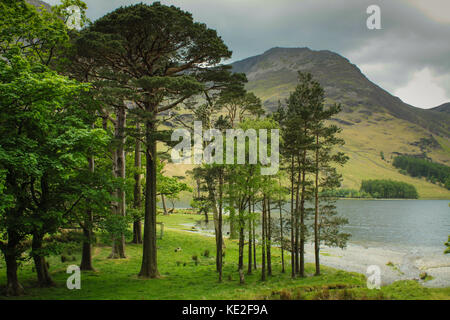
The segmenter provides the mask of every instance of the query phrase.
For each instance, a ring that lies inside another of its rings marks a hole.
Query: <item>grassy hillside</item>
[[[349,156],[350,160],[340,171],[344,177],[343,188],[359,189],[361,180],[368,179],[389,179],[406,182],[415,186],[421,199],[450,199],[450,191],[437,185],[433,184],[422,179],[410,177],[399,173],[399,170],[392,166],[392,158],[396,152],[411,154],[420,154],[420,147],[410,144],[417,141],[426,134],[423,129],[412,125],[408,122],[384,115],[385,121],[366,121],[349,125],[343,125],[342,137],[345,139],[346,143],[342,150]],[[430,154],[436,161],[447,162],[449,153],[442,150],[434,150]],[[383,152],[385,160],[381,158],[380,152]]]

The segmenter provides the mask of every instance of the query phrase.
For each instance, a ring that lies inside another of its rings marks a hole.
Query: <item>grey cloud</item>
[[[363,67],[369,78],[391,92],[406,84],[415,72],[427,67],[434,73],[437,79],[447,79],[450,74],[450,24],[439,23],[405,0],[283,0],[274,1],[264,0],[177,0],[175,1],[160,1],[165,4],[173,4],[192,13],[195,19],[205,23],[210,27],[216,29],[233,52],[233,61],[259,54],[274,46],[299,47],[309,47],[316,50],[323,49],[334,51],[350,59],[351,62]],[[128,5],[140,2],[151,3],[151,1],[99,0],[85,0],[89,8],[88,15],[93,20],[122,5]],[[382,30],[367,30],[366,25],[366,8],[374,3],[381,7]],[[440,82],[450,97],[450,83]],[[59,1],[51,0],[52,4]]]

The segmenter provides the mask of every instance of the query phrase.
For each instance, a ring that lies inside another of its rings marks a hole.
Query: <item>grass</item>
[[[347,272],[322,266],[322,275],[313,277],[314,269],[313,264],[306,264],[307,277],[302,279],[291,279],[288,264],[286,273],[281,273],[280,252],[278,248],[273,248],[273,275],[265,281],[261,281],[260,267],[250,275],[245,275],[245,285],[239,285],[239,277],[236,267],[238,252],[237,241],[226,239],[226,255],[224,261],[224,279],[222,283],[218,283],[215,268],[215,238],[181,230],[186,223],[194,223],[202,219],[202,216],[189,214],[174,214],[170,216],[158,215],[158,221],[163,222],[167,228],[162,240],[158,240],[158,264],[161,277],[157,279],[142,280],[137,277],[140,268],[142,249],[141,245],[128,244],[126,248],[127,259],[117,260],[106,259],[110,252],[110,246],[99,245],[94,248],[93,264],[96,271],[82,273],[81,290],[68,290],[65,285],[68,275],[65,271],[68,265],[80,262],[80,252],[74,252],[76,262],[61,262],[60,256],[49,257],[50,270],[57,286],[50,288],[36,288],[35,274],[32,270],[33,265],[30,260],[24,261],[20,268],[19,277],[26,290],[26,295],[19,297],[0,297],[7,299],[173,299],[339,299],[450,299],[450,288],[440,289],[425,288],[414,281],[404,281],[396,282],[379,290],[367,290],[365,276],[357,273]],[[0,286],[4,286],[6,282],[4,263],[0,264]],[[286,264],[290,261],[289,255],[286,255]],[[193,256],[197,256],[198,264],[193,260]],[[206,250],[210,252],[209,256],[203,255]],[[179,246],[182,251],[174,252]]]

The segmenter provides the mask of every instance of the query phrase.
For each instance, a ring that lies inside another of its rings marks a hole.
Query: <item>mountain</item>
[[[41,8],[39,7],[43,6],[48,10],[52,9],[51,8],[51,6],[47,3],[43,1],[37,0],[26,0],[26,2],[36,7],[37,8]]]
[[[439,112],[450,114],[450,102],[449,102],[438,106],[430,109],[430,110],[434,111]]]
[[[343,104],[345,113],[355,112],[370,115],[375,112],[385,112],[397,118],[405,120],[418,125],[438,135],[450,137],[450,115],[444,117],[435,110],[426,110],[414,107],[403,102],[367,79],[357,66],[351,63],[348,59],[328,50],[314,51],[307,48],[281,48],[277,47],[269,50],[260,55],[241,60],[232,64],[233,71],[245,73],[249,80],[248,89],[261,97],[266,107],[272,110],[277,106],[279,99],[284,100],[295,87],[297,78],[297,71],[308,72],[312,73],[315,79],[319,81],[324,88],[328,102],[339,102]]]
[[[405,103],[369,80],[358,67],[341,55],[327,50],[315,51],[308,48],[282,48],[276,47],[259,55],[232,63],[233,71],[245,73],[248,79],[247,89],[261,98],[266,109],[272,111],[276,109],[279,101],[283,102],[296,87],[298,71],[309,72],[324,87],[327,104],[337,102],[343,104],[343,110],[333,121],[343,129],[342,136],[347,143],[342,149],[351,159],[341,170],[344,178],[343,187],[359,189],[361,180],[387,178],[407,182],[416,186],[422,198],[441,198],[450,199],[450,191],[426,181],[401,174],[392,165],[392,158],[400,154],[407,154],[429,158],[437,162],[450,165],[450,116],[448,104],[427,110],[414,107]]]

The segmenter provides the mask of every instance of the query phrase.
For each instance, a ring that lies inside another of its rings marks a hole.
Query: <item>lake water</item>
[[[367,245],[375,245],[380,244],[385,245],[415,247],[437,247],[444,248],[444,243],[450,233],[450,213],[449,200],[337,200],[338,212],[349,220],[349,224],[345,228],[346,231],[352,234],[351,242]]]
[[[449,200],[338,200],[336,204],[339,214],[347,218],[349,222],[345,227],[345,231],[353,235],[349,242],[365,246],[388,247],[407,247],[411,248],[424,247],[432,247],[441,251],[445,248],[444,243],[450,233],[450,213]],[[187,203],[176,203],[176,207],[187,207]],[[213,225],[211,222],[206,228],[213,229]],[[228,228],[224,226],[225,232]]]

